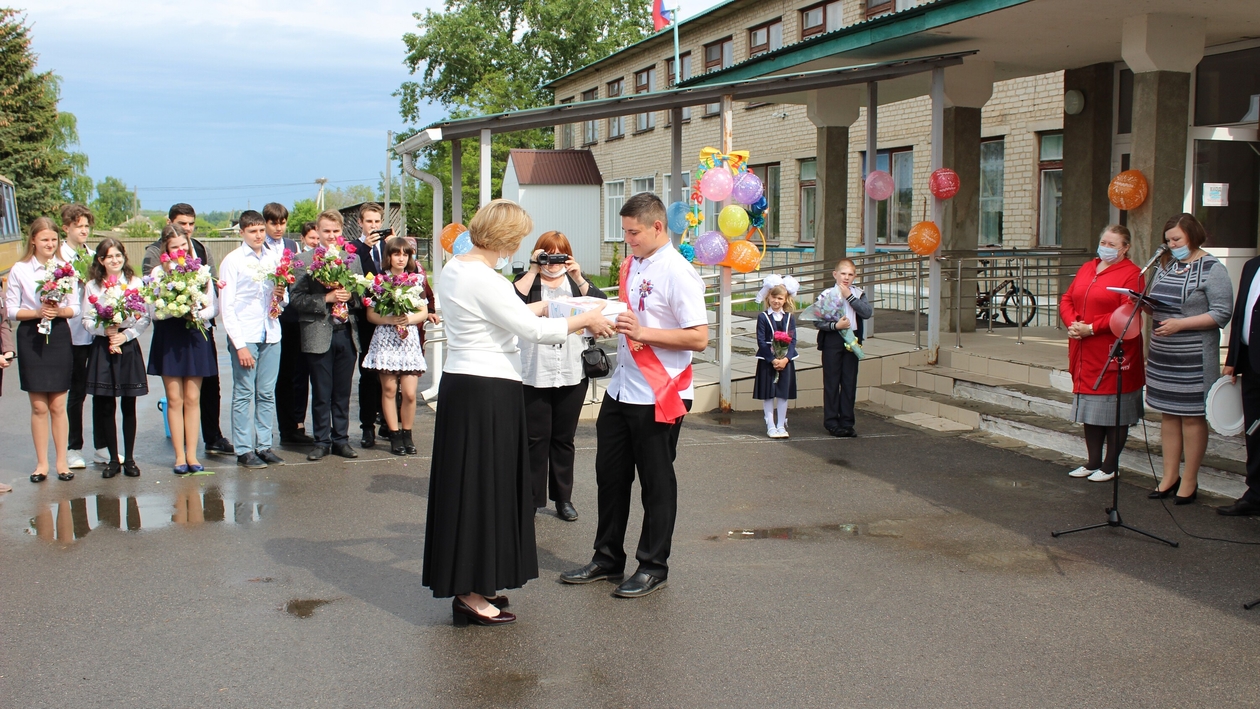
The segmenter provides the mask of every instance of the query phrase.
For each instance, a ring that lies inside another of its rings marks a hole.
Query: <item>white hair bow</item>
[[[790,296],[795,297],[799,289],[799,282],[794,278],[790,276],[781,276],[777,274],[772,274],[764,278],[762,287],[755,299],[757,303],[762,303],[771,289],[780,285],[786,288]]]

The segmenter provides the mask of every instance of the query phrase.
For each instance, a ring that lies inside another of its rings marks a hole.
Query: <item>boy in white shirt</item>
[[[666,210],[661,200],[652,193],[640,193],[627,200],[620,211],[625,242],[633,255],[621,264],[621,298],[628,308],[615,320],[619,339],[617,366],[610,379],[597,422],[597,449],[598,521],[593,560],[587,566],[560,574],[562,582],[576,584],[622,579],[626,560],[624,542],[636,471],[642,488],[644,519],[637,551],[638,571],[615,588],[613,595],[625,598],[644,597],[665,586],[668,573],[667,564],[677,509],[677,483],[673,464],[682,421],[694,398],[691,367],[692,351],[704,351],[708,342],[708,318],[703,298],[704,286],[700,276],[672,245],[666,226]]]
[[[84,443],[82,413],[87,391],[88,359],[93,337],[80,318],[74,318],[69,321],[74,356],[72,378],[66,406],[69,429],[67,457],[70,469],[86,469],[86,462],[81,453]],[[89,264],[94,257],[87,245],[95,219],[91,210],[81,204],[67,204],[60,209],[60,216],[65,238],[58,255],[63,262],[72,263],[78,258],[86,257]],[[99,455],[104,445],[94,431],[94,445]]]
[[[275,387],[280,365],[281,328],[278,319],[269,316],[272,296],[280,297],[283,304],[288,305],[287,287],[273,284],[264,276],[275,268],[280,256],[279,251],[266,247],[265,220],[258,211],[248,210],[240,214],[239,225],[243,245],[224,258],[220,265],[220,312],[232,352],[233,385],[231,422],[234,451],[241,466],[254,469],[285,462],[271,450],[274,435],[275,403]]]

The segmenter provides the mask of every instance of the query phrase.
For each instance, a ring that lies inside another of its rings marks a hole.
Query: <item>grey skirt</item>
[[[1078,423],[1099,426],[1116,426],[1116,395],[1096,395],[1074,394],[1071,412],[1071,420]],[[1127,426],[1136,424],[1144,414],[1142,390],[1121,394],[1120,399],[1120,425]]]

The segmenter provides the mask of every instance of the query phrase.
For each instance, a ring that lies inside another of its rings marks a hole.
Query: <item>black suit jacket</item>
[[[1244,350],[1247,354],[1247,363],[1253,373],[1260,373],[1260,322],[1260,312],[1253,312],[1251,326],[1248,336],[1249,344],[1244,345],[1242,341],[1242,333],[1246,315],[1246,307],[1253,281],[1260,266],[1260,255],[1247,261],[1242,272],[1231,322],[1231,330],[1225,366],[1238,368],[1238,358]],[[1260,299],[1258,299],[1252,311],[1260,311]]]
[[[371,253],[372,249],[360,238],[351,242],[355,249],[360,272],[368,276],[375,276],[378,271],[378,267],[373,261]],[[377,243],[381,250],[382,258],[384,250],[384,239]]]

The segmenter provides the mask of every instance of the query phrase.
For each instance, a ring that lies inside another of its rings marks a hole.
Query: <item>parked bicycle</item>
[[[998,311],[1007,325],[1015,325],[1022,316],[1024,326],[1028,326],[1035,318],[1037,309],[1037,299],[1029,289],[1018,286],[1014,277],[1009,272],[1000,278],[995,275],[987,284],[989,260],[979,260],[980,264],[985,267],[978,270],[977,274],[981,287],[976,297],[977,317],[978,322],[996,321]],[[985,290],[984,285],[992,286]]]

